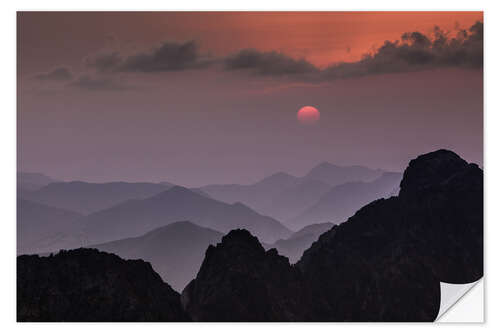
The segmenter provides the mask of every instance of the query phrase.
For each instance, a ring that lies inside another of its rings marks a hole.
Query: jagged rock
[[[266,252],[256,237],[252,236],[248,231],[239,229],[228,233],[216,247],[211,245],[207,248],[205,259],[196,278],[184,290],[181,297],[183,306],[193,319],[197,321],[298,321],[307,320],[306,314],[310,306],[310,302],[299,271],[290,265],[287,258],[279,255],[274,248]]]
[[[335,321],[430,321],[435,319],[439,311],[440,299],[439,281],[454,283],[468,283],[479,279],[483,273],[483,181],[482,170],[473,164],[469,164],[452,152],[443,149],[419,157],[411,162],[404,175],[399,196],[375,201],[361,209],[346,222],[325,233],[306,251],[298,264],[315,299],[313,313],[316,320]]]
[[[141,260],[124,260],[117,256],[92,249],[76,249],[78,250],[62,251],[55,255],[47,257],[42,257],[35,255],[25,255],[17,257],[17,321],[185,321],[189,319],[181,307],[180,296],[153,271],[150,264]]]

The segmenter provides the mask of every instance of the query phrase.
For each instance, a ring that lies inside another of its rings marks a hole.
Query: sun
[[[300,123],[308,125],[314,124],[318,122],[320,118],[320,113],[317,108],[316,108],[312,106],[303,106],[297,113],[297,119],[298,119]]]

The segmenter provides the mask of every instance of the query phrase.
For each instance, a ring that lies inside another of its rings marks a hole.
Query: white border
[[[59,0],[55,1],[5,1],[1,3],[0,20],[3,47],[0,56],[2,67],[1,88],[2,100],[0,116],[2,148],[1,152],[0,175],[2,179],[0,190],[2,238],[1,242],[0,305],[0,315],[2,319],[2,330],[49,332],[76,332],[100,331],[118,329],[122,332],[135,332],[139,329],[162,331],[171,330],[215,332],[254,332],[254,330],[274,331],[278,329],[286,329],[289,333],[300,332],[309,327],[317,331],[329,331],[339,329],[349,331],[367,329],[373,332],[401,331],[403,327],[408,332],[419,332],[423,329],[435,329],[456,331],[484,328],[499,330],[498,305],[498,285],[500,280],[496,254],[500,252],[498,248],[500,235],[499,228],[500,219],[497,211],[493,211],[498,199],[494,191],[500,188],[499,176],[500,160],[497,153],[500,140],[499,116],[500,106],[497,98],[499,89],[498,38],[500,18],[498,14],[498,1],[480,1],[422,0],[409,2],[380,0],[375,2],[371,0],[338,2],[313,0],[301,1],[281,1],[257,0],[241,2],[213,0],[209,1],[171,2],[149,0],[105,2],[101,0],[91,0],[72,2]],[[486,261],[485,280],[487,295],[485,325],[472,325],[448,324],[444,325],[422,324],[266,324],[47,324],[15,324],[15,186],[16,162],[15,158],[16,100],[16,54],[16,10],[208,10],[415,10],[485,10],[485,52],[485,196],[485,253]]]

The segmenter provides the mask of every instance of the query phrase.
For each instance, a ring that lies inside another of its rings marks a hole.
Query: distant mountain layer
[[[371,181],[383,174],[383,170],[375,170],[358,166],[351,166],[343,167],[324,162],[315,167],[303,177],[296,177],[282,172],[274,174],[254,184],[248,185],[239,185],[235,184],[225,185],[210,185],[200,188],[215,199],[230,203],[241,202],[262,214],[271,216],[281,221],[286,221],[290,220],[306,210],[313,205],[334,186],[344,183],[355,181],[360,182]]]
[[[318,223],[326,221],[331,221],[337,224],[345,221],[363,206],[376,199],[387,197],[394,193],[396,193],[402,178],[402,174],[398,173],[386,172],[372,182],[351,182],[342,184],[334,187],[320,197],[317,203],[309,207],[299,215],[285,223],[293,229],[297,229],[314,223]]]
[[[87,214],[108,208],[121,202],[132,199],[143,199],[157,194],[170,188],[172,185],[168,183],[163,183],[159,184],[153,183],[132,183],[122,182],[100,183],[92,183],[76,181],[64,182],[51,183],[33,192],[23,193],[23,197],[26,199],[51,206],[69,210],[83,214]]]
[[[288,238],[279,240],[270,245],[262,244],[266,249],[275,248],[277,249],[279,254],[288,257],[291,263],[297,262],[301,257],[304,251],[310,247],[314,241],[317,241],[319,236],[333,227],[334,223],[321,223],[310,225],[294,233]]]
[[[199,269],[207,247],[211,244],[217,244],[221,239],[224,234],[207,228],[200,227],[190,222],[185,221],[183,222],[176,222],[149,232],[142,236],[102,244],[87,246],[103,251],[116,254],[125,259],[142,259],[151,263],[154,270],[159,273],[163,280],[171,285],[175,290],[182,291],[187,284],[195,277]]]
[[[384,171],[379,169],[375,170],[361,166],[338,166],[327,162],[323,162],[312,169],[309,172],[304,178],[317,180],[328,184],[331,186],[339,185],[347,182],[360,181],[370,182],[374,180],[381,175]]]
[[[178,221],[190,221],[200,226],[210,228],[222,232],[227,232],[236,228],[245,228],[251,231],[264,242],[271,243],[279,239],[288,237],[292,232],[276,220],[259,214],[240,203],[229,204],[218,201],[179,186],[176,186],[149,198],[141,200],[130,200],[82,218],[80,222],[85,225],[85,233],[88,238],[88,245],[92,244],[139,236],[156,228]]]
[[[201,190],[208,194],[214,199],[229,203],[241,202],[250,207],[258,210],[269,205],[272,199],[287,189],[294,186],[298,182],[298,178],[288,174],[281,172],[272,175],[254,184],[250,185],[228,184],[230,185],[210,185],[202,187]]]
[[[288,260],[272,250],[266,252],[255,237],[242,230],[229,232],[216,247],[210,246],[196,278],[186,287],[181,296],[182,305],[194,320],[217,321],[434,321],[438,313],[440,304],[440,281],[451,283],[469,283],[483,277],[483,172],[476,164],[468,164],[452,151],[440,150],[413,159],[405,171],[398,196],[374,201],[362,208],[352,217],[321,235],[305,253],[296,266],[289,265]]]
[[[49,184],[57,181],[52,178],[40,173],[18,172],[17,175],[17,184],[18,190],[23,191],[33,191],[38,189]]]
[[[140,260],[124,260],[115,255],[88,249],[79,249],[68,251],[61,251],[57,255],[45,257],[23,255],[17,258],[17,320],[22,322],[67,321],[186,321],[190,319],[181,308],[179,295],[154,272],[150,264]]]
[[[82,243],[80,237],[82,229],[82,225],[77,221],[82,215],[70,211],[52,207],[22,199],[17,199],[17,254],[24,254],[47,252],[69,247],[79,247]]]

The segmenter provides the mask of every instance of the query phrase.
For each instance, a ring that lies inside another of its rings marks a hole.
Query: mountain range
[[[89,245],[87,247],[114,254],[126,259],[142,259],[151,263],[154,270],[159,273],[163,280],[171,285],[175,290],[180,291],[196,276],[202,262],[206,250],[209,245],[215,245],[220,242],[224,234],[208,228],[201,227],[188,221],[180,221],[153,230],[141,236],[99,244]],[[276,248],[280,254],[289,258],[291,262],[296,262],[305,250],[310,247],[312,243],[318,239],[319,235],[333,227],[332,223],[323,223],[309,226],[293,234],[286,239],[281,239],[272,244],[261,244],[267,249]]]
[[[221,239],[223,234],[214,230],[201,227],[187,221],[182,221],[170,224],[166,226],[155,229],[141,236],[100,244],[87,246],[90,248],[95,248],[105,252],[113,253],[125,259],[142,259],[151,263],[154,270],[177,291],[182,291],[189,281],[195,276],[201,265],[207,247],[211,244],[217,244]]]
[[[249,231],[237,227],[219,240],[220,234],[186,222],[171,224],[138,238],[115,242],[114,250],[127,252],[135,247],[141,251],[161,252],[168,241],[175,242],[172,235],[186,235],[202,232],[213,236],[207,247],[198,272],[179,295],[160,279],[149,265],[140,260],[131,261],[94,250],[63,251],[46,259],[38,256],[18,256],[18,321],[57,320],[158,320],[173,321],[184,320],[207,321],[433,321],[438,314],[440,302],[440,281],[451,283],[471,283],[483,276],[483,172],[477,165],[468,163],[451,151],[439,150],[418,157],[410,162],[404,173],[397,196],[378,199],[361,208],[345,222],[338,225],[318,224],[280,238],[292,241],[322,233],[303,254],[295,265],[272,246],[265,245]],[[182,188],[175,187],[154,197],[133,202],[147,202],[137,206],[146,218],[151,207],[179,201],[164,199],[171,196],[193,203],[192,196],[197,195],[196,207],[212,207],[212,200],[220,207],[231,206]],[[222,217],[209,208],[200,211],[211,216]],[[169,268],[165,267],[163,275],[166,281],[170,279]],[[124,220],[129,212],[125,210],[121,216]],[[185,207],[178,207],[178,212],[185,212]],[[190,246],[183,246],[183,251],[189,251]]]
[[[350,182],[335,186],[321,196],[318,201],[292,219],[285,222],[286,225],[293,229],[300,228],[315,223],[320,223],[326,221],[330,221],[337,224],[345,221],[363,206],[376,199],[391,196],[399,187],[402,177],[402,173],[386,172],[373,181],[369,182],[355,181],[357,182]]]
[[[23,192],[22,198],[50,206],[68,210],[82,214],[87,214],[108,208],[121,202],[132,199],[143,199],[155,195],[172,187],[173,185],[169,183],[133,183],[121,182],[99,183],[93,183],[78,181],[73,181],[69,182],[57,182],[48,184],[32,192]]]
[[[17,172],[17,188],[19,192],[28,191],[32,191],[36,190],[53,182],[58,181],[54,179],[41,173],[23,172]]]
[[[296,265],[289,265],[287,260],[271,250],[264,252],[257,239],[243,230],[229,233],[217,247],[210,246],[197,276],[181,294],[182,305],[194,320],[217,321],[434,321],[439,311],[440,303],[440,281],[451,283],[472,283],[483,276],[483,172],[476,164],[468,164],[452,151],[440,150],[419,157],[411,161],[405,171],[398,196],[374,201],[357,211],[355,215],[321,235],[304,254]]]
[[[350,198],[350,207],[358,208],[376,198],[372,196],[376,194],[373,188],[379,185],[383,187],[377,192],[383,196],[389,194],[384,186],[386,181],[394,173],[387,173],[380,169],[376,170],[359,166],[338,166],[325,162],[313,167],[304,177],[296,177],[283,172],[276,173],[254,184],[246,185],[231,184],[227,185],[210,185],[199,188],[215,199],[229,203],[240,202],[262,214],[270,216],[282,222],[289,228],[296,230],[300,229],[310,224],[336,220],[341,214],[329,216],[326,214],[315,216],[308,211],[321,201],[326,202],[331,200],[327,195],[338,186],[345,183],[345,187],[340,189],[354,192],[358,189],[350,189],[350,187],[356,187],[360,184],[373,183],[370,189],[372,195],[367,195],[359,200],[355,197]],[[361,195],[365,192],[360,189]],[[384,179],[377,182],[379,178]],[[391,187],[390,191],[395,190]]]
[[[41,253],[58,250],[62,248],[68,248],[81,246],[83,244],[81,239],[82,225],[77,221],[83,216],[77,213],[41,204],[18,198],[17,201],[17,254]]]
[[[241,203],[229,204],[215,200],[180,186],[175,186],[147,199],[126,201],[112,207],[86,216],[79,220],[85,226],[84,231],[87,238],[87,244],[92,244],[139,236],[156,228],[178,221],[190,221],[200,226],[210,228],[222,232],[227,232],[235,228],[245,228],[250,230],[264,242],[271,243],[279,239],[286,238],[293,233],[275,219],[261,215]]]

